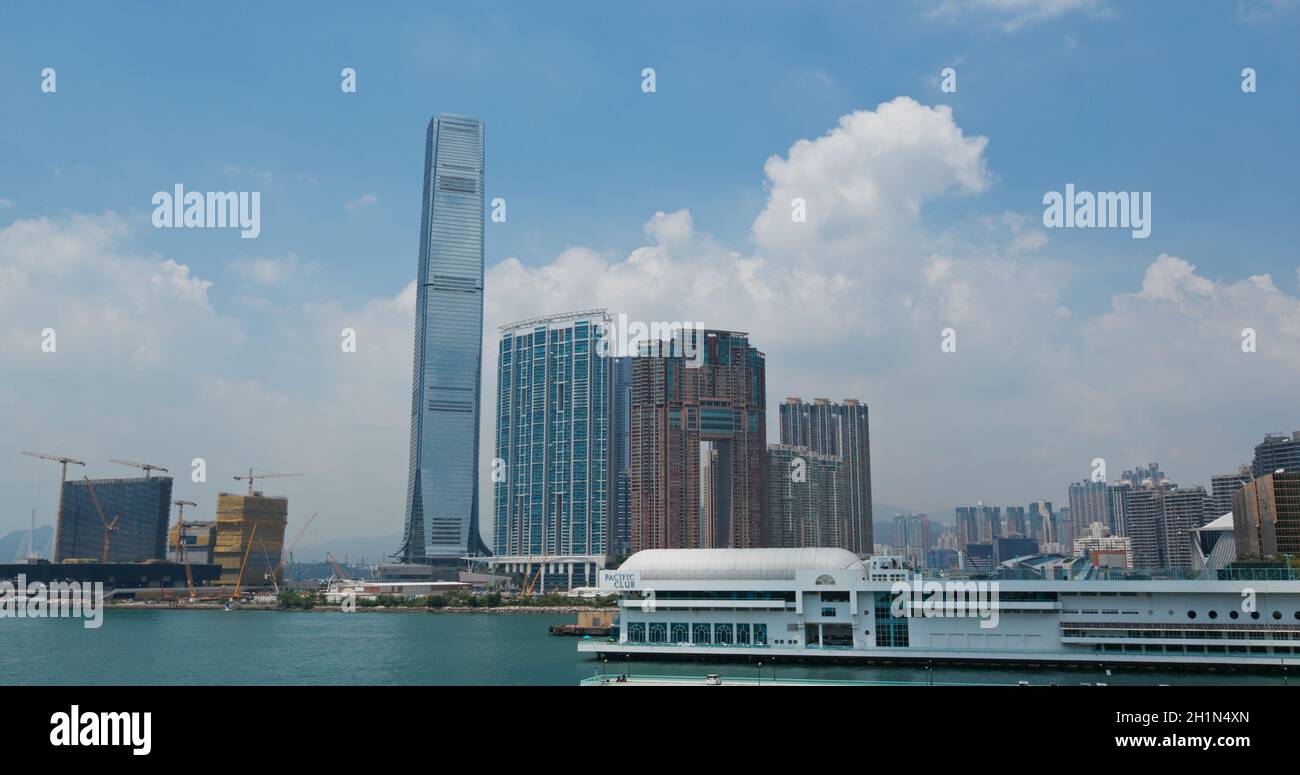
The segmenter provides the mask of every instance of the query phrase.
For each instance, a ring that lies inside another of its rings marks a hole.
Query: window
[[[755,623],[753,626],[753,641],[754,645],[767,645],[767,625],[763,623]]]
[[[671,623],[671,643],[688,643],[690,639],[689,636],[689,626],[685,623]]]
[[[649,630],[649,641],[652,643],[663,643],[667,641],[667,627],[666,623],[658,622],[650,623]]]
[[[834,592],[824,591],[820,593],[820,598],[822,603],[841,602],[849,603],[849,593],[845,591]]]
[[[711,643],[711,625],[707,624],[702,624],[696,623],[693,628],[693,643],[707,645]]]
[[[836,615],[836,608],[832,606],[833,607],[821,607],[821,617],[834,618]]]
[[[645,623],[638,622],[636,623],[629,623],[628,628],[628,641],[636,643],[645,642]]]
[[[732,624],[714,624],[714,642],[720,645],[728,645],[734,642],[734,630]]]
[[[908,618],[904,616],[895,618],[892,614],[891,607],[891,593],[877,592],[874,597],[874,617],[876,633],[876,646],[881,647],[907,647],[909,643]]]
[[[736,625],[736,637],[735,642],[740,645],[749,645],[751,641],[750,635],[751,631],[749,624],[742,623]]]

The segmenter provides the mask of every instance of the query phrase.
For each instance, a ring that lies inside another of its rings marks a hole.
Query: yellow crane
[[[110,459],[110,463],[125,465],[139,468],[144,470],[146,480],[150,479],[152,471],[157,470],[165,473],[169,470],[164,467],[119,459]]]
[[[304,474],[298,473],[256,473],[250,468],[247,475],[236,475],[232,478],[239,481],[248,480],[248,496],[254,496],[254,481],[257,479],[278,478],[302,476]]]
[[[85,462],[68,457],[29,451],[22,451],[21,454],[35,458],[57,462],[61,463],[61,476],[58,501],[58,510],[56,514],[56,524],[53,557],[55,561],[62,559],[59,545],[59,538],[62,533],[61,528],[63,491],[66,480],[67,467],[69,464],[85,466]]]
[[[192,600],[195,596],[191,567],[188,561],[183,532],[184,531],[183,510],[186,505],[197,506],[194,502],[182,500],[173,500],[172,504],[178,506],[177,529],[177,552],[178,558],[184,565],[189,596]]]
[[[254,523],[249,539],[237,579],[237,582],[231,600],[236,601],[239,599],[243,576],[246,568],[249,555],[257,530],[258,524]]]
[[[116,529],[117,522],[120,520],[120,514],[109,523],[95,492],[92,481],[85,477],[83,478],[87,485],[90,496],[95,507],[104,529],[104,534],[102,554],[102,563],[109,563],[110,533]]]

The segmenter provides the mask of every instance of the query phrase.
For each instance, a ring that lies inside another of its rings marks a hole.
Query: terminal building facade
[[[580,652],[672,657],[904,660],[1051,663],[1159,663],[1278,666],[1300,664],[1300,582],[1283,572],[1271,579],[1228,580],[1221,574],[1199,579],[1102,579],[1086,560],[1056,556],[1020,558],[1003,568],[1007,578],[923,579],[897,556],[862,559],[843,549],[779,549],[646,550],[633,555],[617,570],[601,572],[601,587],[621,595],[618,641],[583,641]],[[1254,610],[1243,610],[1243,589],[1254,590]]]

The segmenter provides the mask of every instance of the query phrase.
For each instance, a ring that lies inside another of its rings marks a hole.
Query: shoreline
[[[530,613],[564,615],[594,612],[617,611],[613,606],[541,606],[453,607],[430,608],[423,606],[357,606],[353,611],[344,611],[339,605],[320,605],[309,607],[287,607],[271,605],[241,604],[231,611],[260,611],[349,613],[370,612],[395,613],[439,613],[456,614],[479,613],[502,614],[526,614]],[[113,610],[202,611],[226,611],[223,603],[176,605],[145,603],[106,603],[102,607]]]

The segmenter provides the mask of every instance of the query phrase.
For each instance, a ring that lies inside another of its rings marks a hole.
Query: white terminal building
[[[796,549],[682,549],[637,551],[617,570],[601,571],[600,588],[621,594],[617,640],[580,642],[579,651],[615,655],[736,658],[771,657],[847,660],[935,660],[988,662],[1213,664],[1262,667],[1300,664],[1300,580],[1103,579],[1087,560],[1057,556],[1016,558],[997,567],[1002,578],[940,578],[923,576],[898,557],[860,558],[840,548]],[[1291,576],[1284,568],[1262,569],[1258,575]]]

